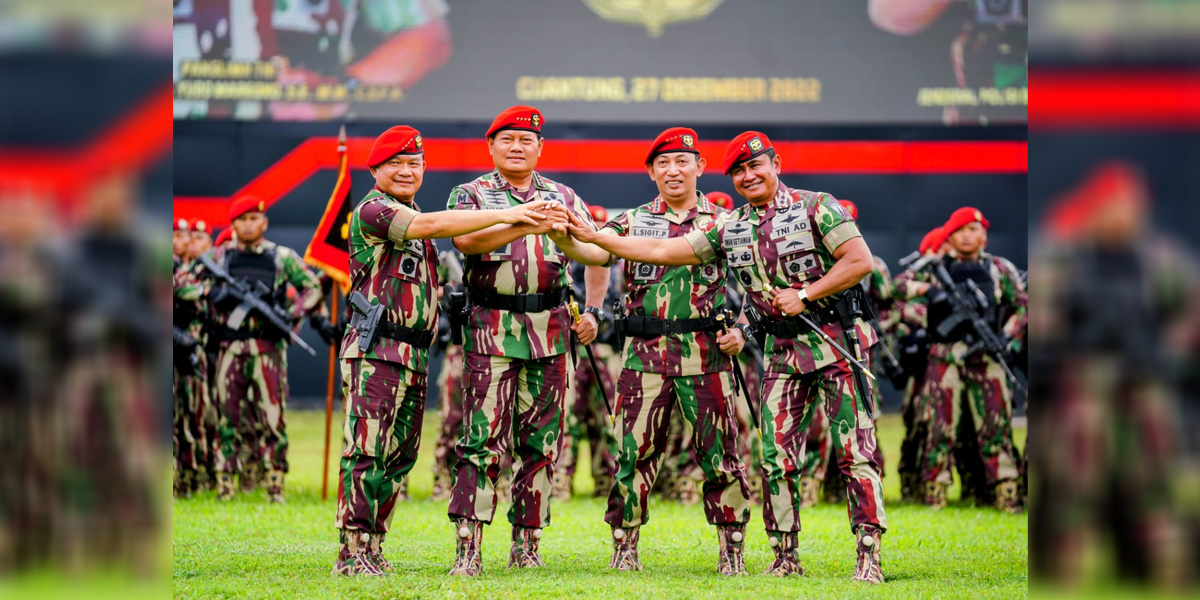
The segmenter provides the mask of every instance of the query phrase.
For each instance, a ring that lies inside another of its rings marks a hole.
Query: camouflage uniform
[[[211,307],[217,327],[210,335],[218,336],[220,350],[217,356],[215,391],[220,410],[219,433],[220,440],[215,463],[220,498],[233,497],[233,476],[246,473],[252,463],[266,471],[268,496],[275,501],[282,501],[284,473],[288,471],[285,414],[287,396],[287,338],[264,323],[253,312],[237,332],[224,327],[233,309],[228,301]],[[212,262],[224,267],[232,276],[263,280],[277,293],[291,285],[298,292],[288,310],[296,318],[317,311],[322,299],[320,282],[293,250],[263,239],[249,250],[224,245],[211,252]],[[197,279],[176,293],[183,300],[196,300],[207,294],[210,285]],[[203,276],[205,268],[198,262],[194,271],[198,277]]]
[[[920,394],[923,388],[928,352],[918,346],[913,336],[926,335],[927,319],[927,304],[924,296],[911,291],[912,284],[929,280],[925,273],[916,274],[910,270],[906,270],[895,277],[896,301],[892,313],[899,318],[894,330],[896,339],[914,345],[914,350],[925,355],[912,357],[921,361],[910,371],[906,354],[902,360],[908,377],[903,390],[902,403],[902,421],[905,429],[898,462],[902,501],[920,501],[923,493],[920,483],[920,473],[923,462],[924,448],[932,415],[929,405]]]
[[[966,357],[967,343],[953,338],[932,344],[921,394],[933,409],[930,431],[925,443],[921,480],[924,487],[926,504],[944,506],[946,489],[952,483],[951,454],[964,410],[968,410],[976,432],[987,488],[997,490],[996,502],[1007,510],[1016,509],[1019,458],[1013,442],[1012,421],[1012,392],[1006,375],[994,358],[979,351]],[[991,281],[990,300],[998,309],[1010,312],[999,333],[1009,339],[1023,339],[1026,321],[1026,295],[1023,283],[1016,268],[1008,260],[982,252],[976,261],[947,258],[947,268],[953,275],[958,269],[973,268],[986,272]]]
[[[805,454],[804,435],[820,402],[832,424],[834,454],[849,491],[848,511],[853,530],[859,539],[861,561],[863,540],[873,543],[887,529],[879,465],[876,461],[874,423],[867,414],[849,364],[815,333],[800,333],[797,338],[767,334],[761,410],[764,481],[764,522],[777,557],[769,572],[782,575],[801,571],[796,551],[801,499],[800,476]],[[789,189],[781,183],[775,199],[760,207],[748,204],[685,237],[702,262],[726,259],[747,292],[746,301],[759,315],[772,316],[780,314],[770,303],[769,289],[790,287],[822,277],[834,264],[833,253],[844,242],[860,236],[856,225],[836,199],[827,194]],[[858,336],[861,347],[869,347],[878,340],[874,330],[860,318],[848,334]],[[836,318],[822,324],[822,329],[835,340],[845,340],[843,329]],[[813,302],[805,311],[812,318],[833,305],[837,296]]]
[[[371,304],[385,307],[383,314],[388,326],[404,326],[413,336],[428,335],[428,342],[410,343],[379,331],[374,345],[362,352],[359,347],[359,330],[348,327],[340,349],[342,377],[346,389],[344,443],[338,485],[338,505],[335,525],[341,532],[342,547],[334,573],[364,572],[374,574],[391,569],[382,555],[381,543],[388,532],[403,481],[417,460],[427,387],[428,349],[437,331],[437,252],[431,240],[404,240],[409,224],[419,211],[418,206],[397,200],[377,188],[368,193],[352,214],[349,230],[351,291],[362,293]]]
[[[200,347],[192,353],[197,357],[196,373],[181,370],[179,364],[173,365],[172,378],[174,403],[172,437],[175,477],[175,497],[188,496],[208,482],[213,461],[212,453],[215,441],[209,434],[215,432],[217,410],[212,400],[207,375],[209,368],[207,355]],[[203,321],[206,304],[201,302],[185,302],[176,300],[172,320],[199,345],[203,344]],[[187,267],[175,271],[173,282],[175,290],[181,290],[194,279]]]
[[[618,440],[617,471],[604,520],[617,531],[636,530],[649,520],[649,494],[658,473],[672,412],[677,412],[691,435],[691,448],[704,475],[703,500],[707,521],[718,526],[724,541],[727,529],[742,532],[749,517],[749,493],[746,471],[738,455],[736,403],[729,401],[733,395],[730,358],[719,350],[715,325],[708,330],[652,336],[628,334],[624,368],[617,382],[617,399],[614,408],[619,417],[615,434]],[[625,280],[629,285],[627,329],[640,317],[651,317],[665,321],[711,318],[726,309],[724,265],[716,262],[694,267],[668,267],[625,261]],[[700,194],[696,206],[684,214],[675,213],[661,196],[610,221],[602,231],[607,234],[636,237],[678,238],[714,222],[723,211]]]
[[[832,503],[844,501],[846,497],[844,481],[837,475],[838,467],[829,461],[832,444],[829,421],[824,415],[824,410],[819,408],[806,433],[806,454],[801,483],[805,506],[814,506],[818,499],[817,488],[824,484],[825,500]],[[888,267],[882,258],[873,257],[874,269],[862,282],[867,297],[875,308],[881,332],[886,332],[887,328],[884,311],[889,311],[886,317],[890,317],[890,308],[895,291]],[[880,385],[871,385],[873,413],[877,418],[881,413],[883,400]],[[875,460],[878,465],[881,476],[885,473],[884,457],[877,438],[875,448]],[[870,357],[873,351],[863,352],[867,359],[866,364],[871,365]],[[880,343],[888,343],[887,339],[880,339]]]
[[[492,523],[497,502],[496,489],[503,457],[515,449],[518,468],[512,488],[512,502],[507,516],[521,545],[521,556],[513,555],[510,564],[526,565],[525,559],[536,557],[540,529],[549,524],[553,469],[562,447],[566,391],[574,369],[568,355],[571,319],[565,300],[571,286],[568,257],[545,234],[522,237],[490,253],[466,256],[464,279],[472,304],[464,335],[464,435],[457,447],[458,459],[448,511],[450,519],[459,523],[460,537],[478,542],[482,524]],[[529,190],[518,192],[497,170],[453,189],[447,204],[449,210],[495,210],[539,200],[560,202],[587,224],[593,223],[587,207],[571,188],[534,173]],[[483,306],[483,294],[492,294],[496,303],[517,295],[544,294],[546,311],[523,312]]]

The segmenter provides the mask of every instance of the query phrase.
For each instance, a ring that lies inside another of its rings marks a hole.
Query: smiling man
[[[341,343],[342,377],[345,387],[345,442],[339,479],[336,526],[341,532],[341,547],[332,573],[350,575],[379,575],[392,568],[382,553],[381,544],[390,527],[394,506],[404,478],[411,470],[417,457],[427,388],[428,350],[436,334],[438,318],[438,260],[435,246],[426,239],[452,237],[498,224],[536,225],[548,218],[539,211],[550,203],[532,203],[497,211],[421,213],[414,199],[422,183],[426,163],[421,133],[405,125],[386,130],[375,142],[367,159],[376,185],[353,211],[349,226],[351,293],[361,293],[371,306],[383,306],[383,316],[375,330],[375,339],[360,343],[362,334],[356,326],[366,317],[357,311]]]
[[[498,114],[485,136],[496,170],[452,190],[447,208],[466,214],[483,213],[543,201],[553,203],[552,217],[536,225],[500,225],[453,239],[456,246],[465,256],[464,282],[471,305],[464,333],[464,413],[467,426],[457,448],[458,458],[448,511],[457,535],[456,561],[449,574],[472,576],[482,573],[480,548],[483,526],[492,522],[497,502],[495,490],[502,456],[514,450],[520,465],[512,486],[512,503],[508,515],[513,535],[509,566],[519,568],[543,566],[538,550],[543,528],[549,524],[553,469],[562,447],[566,392],[573,366],[568,355],[573,332],[584,345],[595,339],[600,308],[607,290],[608,269],[595,269],[587,275],[586,312],[579,323],[573,323],[567,307],[571,296],[570,258],[591,265],[602,265],[609,255],[594,246],[575,244],[565,230],[569,214],[590,230],[595,228],[587,206],[571,188],[541,176],[535,169],[545,143],[540,131],[546,120],[537,108],[516,105]]]
[[[694,432],[691,447],[704,474],[703,498],[706,519],[718,529],[718,572],[724,575],[745,574],[743,550],[749,511],[747,472],[738,455],[735,404],[726,400],[734,396],[728,355],[738,354],[747,340],[744,328],[725,329],[715,317],[726,309],[724,262],[668,268],[648,263],[626,261],[623,275],[629,287],[625,330],[629,343],[618,382],[617,471],[604,520],[612,527],[614,552],[609,567],[624,571],[641,569],[638,551],[639,530],[649,519],[648,501],[667,445],[671,411],[678,410]],[[696,131],[674,126],[655,138],[645,159],[646,170],[660,193],[654,200],[622,214],[605,226],[601,232],[634,240],[679,238],[709,224],[726,211],[716,207],[697,190],[697,181],[707,164],[698,152]]]
[[[573,222],[571,235],[632,261],[665,265],[699,265],[724,259],[746,290],[746,304],[761,316],[758,326],[766,331],[761,414],[764,479],[764,521],[776,558],[766,572],[778,576],[802,573],[798,552],[804,435],[820,399],[832,424],[834,448],[841,474],[847,483],[852,530],[856,534],[858,562],[852,579],[876,583],[882,582],[879,547],[886,524],[879,467],[873,458],[876,432],[865,401],[868,396],[851,365],[832,345],[795,318],[802,312],[826,334],[845,348],[867,348],[877,341],[873,330],[853,308],[866,300],[857,283],[873,269],[872,256],[853,220],[830,194],[789,189],[778,180],[781,162],[765,133],[749,131],[737,136],[727,147],[723,169],[748,204],[678,239],[632,238],[596,234]]]

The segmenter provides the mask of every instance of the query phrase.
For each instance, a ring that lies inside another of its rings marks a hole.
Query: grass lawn
[[[1014,598],[1027,596],[1027,519],[953,502],[948,509],[935,513],[921,506],[899,505],[895,464],[903,431],[898,416],[884,416],[879,425],[889,470],[885,482],[889,531],[883,538],[883,570],[887,583],[879,587],[848,581],[856,560],[844,505],[823,505],[805,512],[799,547],[806,576],[781,580],[759,574],[773,558],[763,530],[760,508],[756,507],[749,524],[746,559],[749,577],[723,578],[715,573],[717,540],[714,529],[705,522],[701,506],[686,507],[663,501],[651,505],[651,522],[642,528],[640,552],[645,571],[619,574],[606,568],[611,551],[609,528],[603,521],[604,501],[591,498],[591,484],[582,459],[573,502],[552,505],[553,522],[541,544],[545,569],[520,571],[506,569],[511,529],[501,504],[494,525],[484,529],[484,575],[472,581],[445,576],[454,558],[454,536],[446,515],[446,502],[430,502],[432,445],[436,433],[436,413],[426,420],[423,450],[410,482],[411,502],[398,505],[385,550],[397,573],[385,578],[346,578],[329,576],[338,545],[334,528],[336,459],[340,451],[341,415],[334,415],[334,449],[330,461],[330,499],[321,502],[323,413],[295,410],[288,415],[292,471],[287,482],[287,505],[268,505],[262,491],[219,504],[211,492],[174,504],[172,578],[175,596],[187,598],[397,598],[436,597],[521,598],[606,597],[631,599],[736,597],[751,598],[843,597],[934,598]],[[1019,448],[1024,446],[1025,430],[1017,430]]]

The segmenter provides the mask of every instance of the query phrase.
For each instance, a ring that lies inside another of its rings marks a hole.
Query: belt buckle
[[[528,313],[537,312],[539,308],[539,302],[540,296],[537,294],[531,294],[523,296],[523,312]]]
[[[661,321],[664,335],[679,335],[681,328],[679,321],[667,320],[665,319]]]

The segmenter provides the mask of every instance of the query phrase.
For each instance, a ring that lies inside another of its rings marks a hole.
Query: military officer
[[[834,426],[833,445],[842,477],[848,481],[850,522],[857,539],[858,562],[852,579],[877,583],[884,581],[880,567],[880,539],[886,528],[880,472],[874,458],[875,434],[863,379],[830,343],[795,317],[802,312],[827,335],[849,351],[871,346],[877,335],[853,309],[854,294],[862,294],[858,282],[872,271],[871,253],[845,209],[829,194],[787,188],[777,179],[782,162],[765,134],[749,130],[733,139],[726,151],[723,171],[731,176],[736,191],[750,203],[680,238],[629,238],[594,234],[582,223],[572,222],[571,234],[632,261],[665,265],[699,265],[725,258],[747,291],[747,303],[760,317],[759,326],[766,330],[766,371],[763,382],[761,416],[765,477],[764,520],[776,558],[767,572],[779,576],[802,572],[797,551],[801,494],[799,481],[804,452],[803,436],[819,399]]]
[[[586,312],[576,324],[570,315],[571,285],[568,263],[572,258],[589,265],[602,265],[609,255],[587,244],[575,245],[566,231],[566,223],[549,219],[538,225],[502,225],[453,239],[466,258],[464,279],[471,305],[466,321],[464,339],[464,415],[468,426],[457,448],[459,456],[448,511],[457,535],[456,561],[449,574],[473,576],[482,572],[480,549],[483,525],[492,522],[496,505],[495,487],[502,455],[514,450],[520,467],[514,478],[508,520],[514,525],[509,565],[518,568],[543,566],[538,550],[543,527],[549,524],[553,469],[562,445],[566,390],[574,365],[568,354],[574,333],[584,345],[595,339],[606,286],[587,286]],[[447,208],[467,213],[497,210],[544,200],[556,204],[560,215],[573,214],[590,229],[594,226],[586,204],[573,190],[534,171],[545,143],[540,131],[546,122],[540,109],[516,105],[498,114],[484,136],[496,170],[452,189]],[[607,273],[598,279],[607,285]]]
[[[378,575],[392,569],[381,549],[403,479],[416,462],[425,403],[429,348],[437,332],[438,258],[435,246],[427,239],[460,235],[501,223],[534,226],[548,218],[538,210],[551,203],[537,202],[497,211],[420,213],[414,198],[421,186],[426,163],[422,138],[417,130],[403,125],[390,128],[375,140],[367,160],[376,185],[353,211],[349,227],[351,295],[361,294],[371,307],[382,306],[383,316],[371,330],[362,329],[367,321],[363,308],[356,308],[340,349],[346,404],[343,454],[339,476],[336,527],[340,530],[341,546],[332,574]]]
[[[641,570],[638,552],[639,530],[649,519],[649,497],[666,447],[671,413],[676,410],[692,432],[690,448],[703,472],[703,499],[706,519],[718,529],[719,554],[717,571],[724,575],[745,574],[743,551],[749,508],[747,472],[738,455],[736,404],[727,400],[734,396],[730,356],[739,353],[747,340],[743,327],[725,328],[726,321],[715,318],[726,309],[726,272],[723,262],[669,268],[647,263],[626,261],[624,274],[630,290],[626,300],[624,367],[618,379],[617,473],[609,498],[605,519],[612,529],[614,552],[609,566],[621,570]],[[601,232],[633,240],[680,238],[711,223],[726,210],[717,208],[696,189],[706,164],[697,147],[698,138],[694,129],[675,127],[663,131],[651,144],[644,163],[659,192],[654,200],[628,211],[605,225]]]

